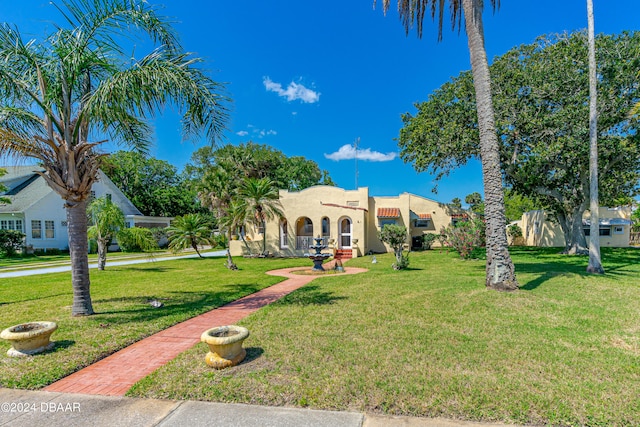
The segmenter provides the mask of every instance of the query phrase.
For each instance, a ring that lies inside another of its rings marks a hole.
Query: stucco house
[[[551,220],[548,213],[542,210],[537,210],[524,213],[521,220],[516,223],[522,228],[525,245],[530,246],[553,247],[565,247],[564,235],[559,224]],[[599,231],[601,247],[626,247],[630,246],[631,216],[631,207],[599,207]],[[588,244],[590,229],[589,211],[583,215],[583,225]]]
[[[0,183],[7,187],[7,191],[2,195],[10,199],[11,204],[0,204],[0,228],[18,230],[26,234],[26,246],[35,249],[68,249],[67,217],[62,198],[50,188],[42,177],[35,172],[44,170],[37,166],[2,166],[8,172],[0,178]],[[168,227],[171,218],[143,216],[140,212],[103,172],[99,170],[99,181],[92,186],[92,197],[108,197],[124,211],[127,227]]]
[[[326,251],[332,251],[344,258],[357,257],[370,252],[378,253],[391,251],[378,237],[378,233],[386,224],[396,224],[407,227],[407,244],[414,246],[421,244],[421,236],[426,233],[438,233],[441,227],[451,225],[457,212],[453,212],[449,206],[436,201],[408,193],[387,197],[370,196],[367,186],[353,190],[347,190],[337,187],[320,185],[311,187],[298,192],[280,190],[280,199],[284,218],[270,220],[266,226],[266,250],[271,254],[279,256],[302,256],[310,251],[309,247],[314,243],[313,238],[320,236],[329,247]],[[232,255],[241,255],[249,253],[258,253],[262,251],[263,230],[257,227],[248,227],[244,235],[248,248],[242,240],[232,241],[230,247]]]

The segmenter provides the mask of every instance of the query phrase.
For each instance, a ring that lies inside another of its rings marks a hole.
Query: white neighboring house
[[[68,249],[67,215],[62,198],[50,188],[42,177],[34,171],[45,171],[37,166],[1,166],[8,172],[0,178],[0,183],[7,187],[7,191],[3,195],[11,200],[11,204],[0,204],[0,229],[6,229],[19,230],[26,235],[25,244],[28,248],[39,249]],[[144,216],[103,172],[98,171],[99,180],[92,187],[91,196],[97,198],[105,196],[109,198],[124,211],[127,227],[165,227],[169,225],[172,218]]]

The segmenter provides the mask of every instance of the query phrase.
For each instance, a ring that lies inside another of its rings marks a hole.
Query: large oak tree
[[[493,96],[503,175],[514,191],[533,198],[552,213],[562,228],[567,242],[566,253],[583,253],[587,251],[582,219],[589,204],[589,85],[587,37],[584,32],[540,37],[535,43],[515,48],[495,60],[491,67]],[[597,36],[599,187],[601,204],[611,204],[621,197],[636,195],[640,166],[640,149],[636,121],[629,120],[628,112],[638,99],[638,73],[640,69],[640,32]],[[476,100],[471,73],[464,72],[435,91],[426,102],[416,104],[417,113],[404,115],[400,137],[401,157],[420,170],[430,170],[440,178],[480,153],[476,143],[478,136],[478,124],[475,114]]]

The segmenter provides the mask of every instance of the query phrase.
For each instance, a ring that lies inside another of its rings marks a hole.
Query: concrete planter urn
[[[30,322],[17,325],[7,328],[0,333],[0,338],[9,341],[13,346],[7,351],[7,355],[11,357],[19,357],[28,356],[43,352],[52,348],[55,344],[50,341],[50,337],[57,328],[57,323],[44,321],[42,322]]]
[[[234,325],[222,326],[210,329],[202,333],[200,340],[208,345],[210,350],[207,354],[205,360],[208,365],[216,369],[221,369],[237,365],[246,357],[246,351],[242,346],[244,340],[249,336],[249,332],[246,328]]]

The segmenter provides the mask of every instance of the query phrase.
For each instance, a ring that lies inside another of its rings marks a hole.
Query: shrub
[[[518,224],[512,224],[507,227],[507,235],[513,239],[515,239],[523,236],[523,232],[521,228]]]
[[[141,252],[153,250],[159,248],[151,230],[147,228],[135,227],[120,230],[117,235],[118,244],[123,252]]]
[[[18,249],[22,247],[25,234],[19,231],[15,230],[6,230],[2,229],[4,230],[0,230],[0,252],[3,256],[10,257],[15,255]]]
[[[446,228],[447,243],[457,251],[462,259],[470,259],[474,249],[485,245],[485,227],[483,221],[477,218],[470,221],[463,221],[459,222],[454,226],[450,226]]]
[[[385,225],[379,233],[380,240],[390,245],[395,253],[396,259],[396,263],[392,264],[395,270],[400,270],[406,268],[409,263],[408,255],[403,257],[403,247],[407,239],[407,231],[406,227],[392,224],[392,225]]]
[[[433,233],[427,233],[422,236],[423,238],[422,247],[425,251],[431,249],[433,243],[437,238],[439,236]]]

